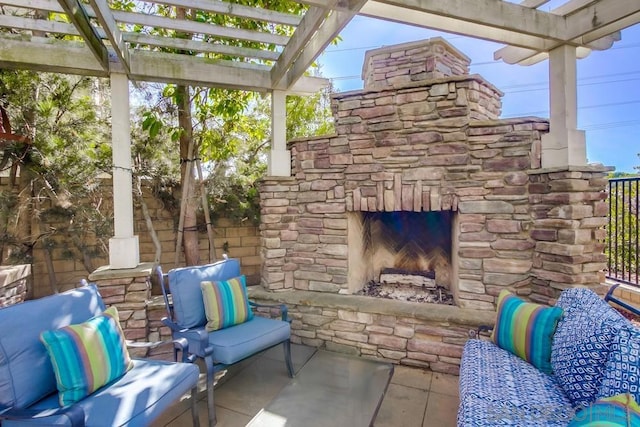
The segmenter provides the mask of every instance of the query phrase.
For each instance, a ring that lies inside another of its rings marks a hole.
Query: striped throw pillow
[[[59,394],[59,401],[61,406],[68,406],[84,398],[103,386],[121,377],[133,366],[127,350],[122,330],[119,323],[118,313],[116,307],[110,307],[101,314],[81,324],[70,325],[56,330],[45,331],[41,333],[40,338],[47,350],[51,360],[57,383]]]
[[[246,280],[244,275],[224,281],[205,281],[201,282],[201,288],[207,321],[206,328],[209,332],[225,328],[248,321],[253,318],[253,313],[249,306],[246,287]]]
[[[578,411],[570,423],[568,427],[619,427],[640,426],[640,407],[631,394],[628,393],[600,399],[596,401],[588,407]]]
[[[518,356],[549,375],[552,371],[550,360],[553,335],[563,311],[560,307],[546,307],[542,305],[525,302],[508,291],[503,289],[498,298],[496,324],[492,334],[492,341],[500,347]]]

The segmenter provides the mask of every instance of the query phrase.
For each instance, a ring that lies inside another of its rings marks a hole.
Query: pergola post
[[[271,149],[269,153],[268,166],[268,176],[291,176],[291,153],[286,147],[286,91],[274,90],[271,95]]]
[[[584,131],[577,130],[577,86],[576,63],[576,46],[563,45],[549,52],[549,88],[550,110],[550,132],[542,137],[542,168],[576,166],[587,165],[586,153],[585,136]]]
[[[124,269],[137,267],[139,263],[139,247],[138,236],[134,235],[133,228],[132,162],[131,157],[130,137],[129,82],[125,74],[114,73],[110,75],[111,80],[112,114],[112,148],[113,170],[114,237],[109,240],[109,261],[111,269]]]

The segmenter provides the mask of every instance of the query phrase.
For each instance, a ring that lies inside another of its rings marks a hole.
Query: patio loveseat
[[[2,427],[38,425],[75,426],[148,426],[172,404],[191,391],[193,425],[198,425],[196,397],[199,369],[195,364],[129,358],[122,332],[119,325],[117,312],[113,307],[107,310],[95,285],[87,285],[67,292],[14,305],[0,310],[0,421]],[[187,354],[186,343],[181,343],[183,355]]]
[[[586,289],[570,289],[563,292],[553,308],[537,308],[547,311],[537,317],[549,316],[550,332],[546,358],[532,359],[537,367],[515,354],[509,344],[495,345],[501,338],[514,333],[516,326],[504,328],[503,317],[512,315],[517,304],[524,304],[525,310],[537,305],[513,301],[511,307],[501,307],[502,293],[498,303],[498,318],[491,340],[470,339],[465,345],[460,368],[460,404],[458,412],[458,426],[541,426],[596,425],[583,423],[589,421],[615,420],[621,423],[612,425],[640,425],[640,410],[633,400],[640,403],[640,331],[596,294]]]

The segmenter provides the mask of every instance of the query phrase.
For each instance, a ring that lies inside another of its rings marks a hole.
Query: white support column
[[[586,153],[585,136],[584,131],[577,130],[577,86],[576,63],[576,47],[564,45],[549,51],[549,87],[550,109],[550,132],[542,137],[542,168],[587,165]]]
[[[272,142],[268,160],[268,176],[291,176],[291,155],[290,151],[286,149],[286,91],[273,90],[271,96],[271,134]]]
[[[133,207],[130,134],[129,83],[127,75],[113,73],[111,77],[112,135],[113,183],[114,225],[114,237],[109,240],[109,261],[111,269],[125,269],[137,267],[139,263],[139,247],[138,236],[133,234]]]

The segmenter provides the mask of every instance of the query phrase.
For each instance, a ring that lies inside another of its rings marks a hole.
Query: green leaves
[[[162,122],[154,112],[148,111],[143,114],[142,130],[147,131],[151,138],[155,138],[160,132],[163,126]]]

